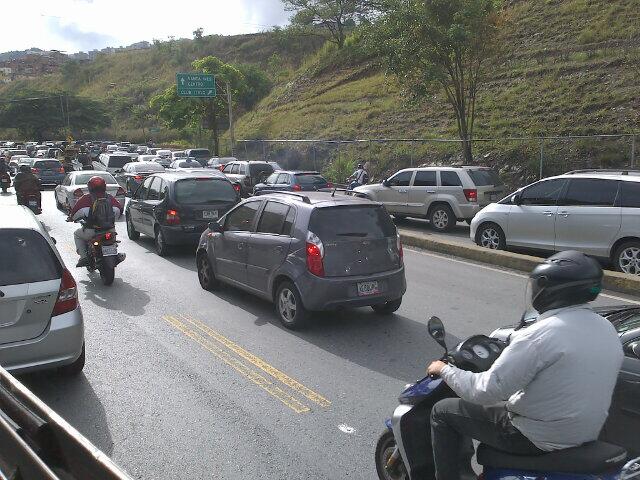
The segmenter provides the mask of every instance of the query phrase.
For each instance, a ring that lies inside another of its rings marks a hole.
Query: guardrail
[[[133,480],[102,452],[38,398],[26,387],[0,366],[0,478],[16,480]]]

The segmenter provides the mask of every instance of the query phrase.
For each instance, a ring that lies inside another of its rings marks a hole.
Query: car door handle
[[[569,212],[565,211],[561,212],[559,212],[559,215],[565,218],[567,218],[570,214]]]
[[[437,192],[434,190],[427,190],[426,193],[430,194],[434,194]]]
[[[398,192],[401,193],[406,193],[409,191],[405,189],[399,189]]]
[[[554,215],[554,212],[550,211],[547,211],[543,212],[543,215],[548,216],[550,217]]]

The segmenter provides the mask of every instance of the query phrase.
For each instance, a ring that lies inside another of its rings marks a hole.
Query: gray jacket
[[[443,368],[441,377],[463,400],[482,405],[491,405],[505,401],[514,426],[539,448],[546,451],[572,447],[597,439],[607,417],[613,391],[623,359],[623,352],[617,333],[611,323],[591,310],[587,304],[544,312],[534,324],[513,334],[509,345],[490,369],[482,373],[471,373],[449,365]]]

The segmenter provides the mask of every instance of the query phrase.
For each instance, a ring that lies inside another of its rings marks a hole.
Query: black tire
[[[126,215],[126,219],[127,235],[130,240],[135,241],[139,239],[140,237],[140,233],[136,231],[134,226],[130,217],[130,215]]]
[[[379,438],[376,445],[375,454],[375,464],[379,480],[407,480],[408,476],[401,457],[396,461],[398,462],[392,471],[388,471],[386,467],[388,459],[390,458],[396,446],[396,442],[392,432],[387,429]]]
[[[104,265],[100,268],[99,273],[104,285],[109,286],[113,284],[115,276],[115,267],[105,266]]]
[[[80,356],[73,363],[64,366],[58,369],[61,374],[65,376],[75,376],[79,375],[82,371],[84,367],[85,363],[85,345],[83,344]]]
[[[402,298],[386,302],[384,303],[370,306],[374,311],[376,313],[380,315],[389,315],[397,311],[400,307],[402,302]]]
[[[640,241],[633,240],[624,243],[616,249],[613,260],[614,264],[616,270],[625,273],[636,276],[640,276]]]
[[[161,257],[167,257],[170,253],[170,248],[167,244],[164,236],[160,227],[157,227],[155,235],[155,249],[157,254]]]
[[[500,226],[491,222],[487,222],[480,226],[476,234],[476,244],[481,247],[498,250],[504,250],[506,247],[506,237]]]
[[[219,281],[215,278],[215,274],[212,267],[207,254],[203,252],[197,255],[196,264],[197,262],[197,269],[198,277],[201,287],[205,290],[209,291],[213,291],[219,288]]]
[[[446,232],[451,230],[456,224],[457,220],[451,208],[447,205],[443,204],[439,204],[432,208],[429,213],[429,220],[432,228],[439,232]]]
[[[297,329],[304,325],[308,317],[308,312],[305,308],[302,302],[301,297],[295,285],[288,281],[284,281],[278,287],[275,298],[276,311],[281,322],[285,328],[293,330]]]

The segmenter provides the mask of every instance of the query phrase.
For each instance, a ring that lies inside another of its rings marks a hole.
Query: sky
[[[170,36],[177,38],[192,38],[194,29],[202,27],[205,35],[214,34],[226,35],[264,31],[276,25],[285,25],[291,13],[285,11],[280,0],[55,0],[0,0],[3,12],[2,33],[0,37],[0,52],[23,50],[34,47],[46,50],[56,49],[68,53],[128,45],[139,41],[156,39],[165,40]]]

